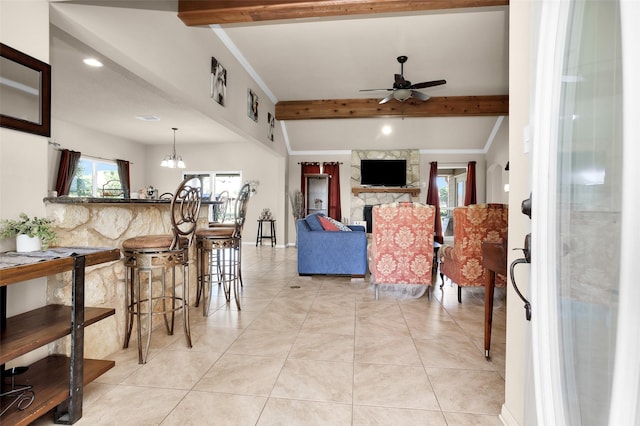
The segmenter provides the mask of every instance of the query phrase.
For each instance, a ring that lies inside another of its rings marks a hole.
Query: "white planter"
[[[41,245],[42,247],[41,241],[39,237],[30,237],[26,235],[22,234],[16,236],[16,252],[30,252],[37,251],[41,250]]]

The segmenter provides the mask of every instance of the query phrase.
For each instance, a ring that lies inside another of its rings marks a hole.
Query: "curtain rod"
[[[87,157],[94,159],[96,159],[108,161],[117,161],[116,159],[104,158],[105,157],[94,156],[86,154],[81,154],[82,156]],[[52,146],[58,151],[63,151],[64,149],[65,148],[60,148],[60,144],[56,142],[48,141],[48,144]],[[129,162],[130,165],[135,164],[134,162]]]
[[[317,165],[319,165],[322,163],[318,162],[299,162],[297,164]],[[326,165],[326,163],[331,164],[337,164],[341,165],[344,163],[342,162],[324,162]]]

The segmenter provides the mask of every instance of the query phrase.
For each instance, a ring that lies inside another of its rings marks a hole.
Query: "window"
[[[200,179],[203,191],[202,195],[204,199],[216,199],[222,191],[227,191],[229,195],[229,206],[231,206],[227,211],[224,220],[229,221],[233,219],[233,206],[240,190],[242,183],[241,172],[233,172],[215,171],[213,172],[183,172],[183,178],[192,177]],[[213,222],[214,213],[213,206],[209,207],[209,220]]]
[[[453,236],[453,221],[452,223],[453,208],[464,205],[464,198],[466,179],[466,169],[439,169],[438,174],[437,182],[439,194],[440,212],[442,223],[443,236]]]
[[[69,195],[79,197],[121,197],[123,192],[118,173],[116,162],[112,161],[81,156],[80,160],[70,188]]]

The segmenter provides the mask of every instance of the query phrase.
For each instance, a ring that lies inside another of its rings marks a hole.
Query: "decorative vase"
[[[42,250],[41,249],[42,246],[40,237],[30,237],[25,234],[21,234],[16,236],[16,252],[30,252]]]

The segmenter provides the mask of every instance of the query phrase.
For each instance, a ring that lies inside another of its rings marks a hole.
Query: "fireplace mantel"
[[[353,187],[352,192],[356,197],[361,193],[408,193],[414,197],[418,197],[420,193],[420,187]]]

